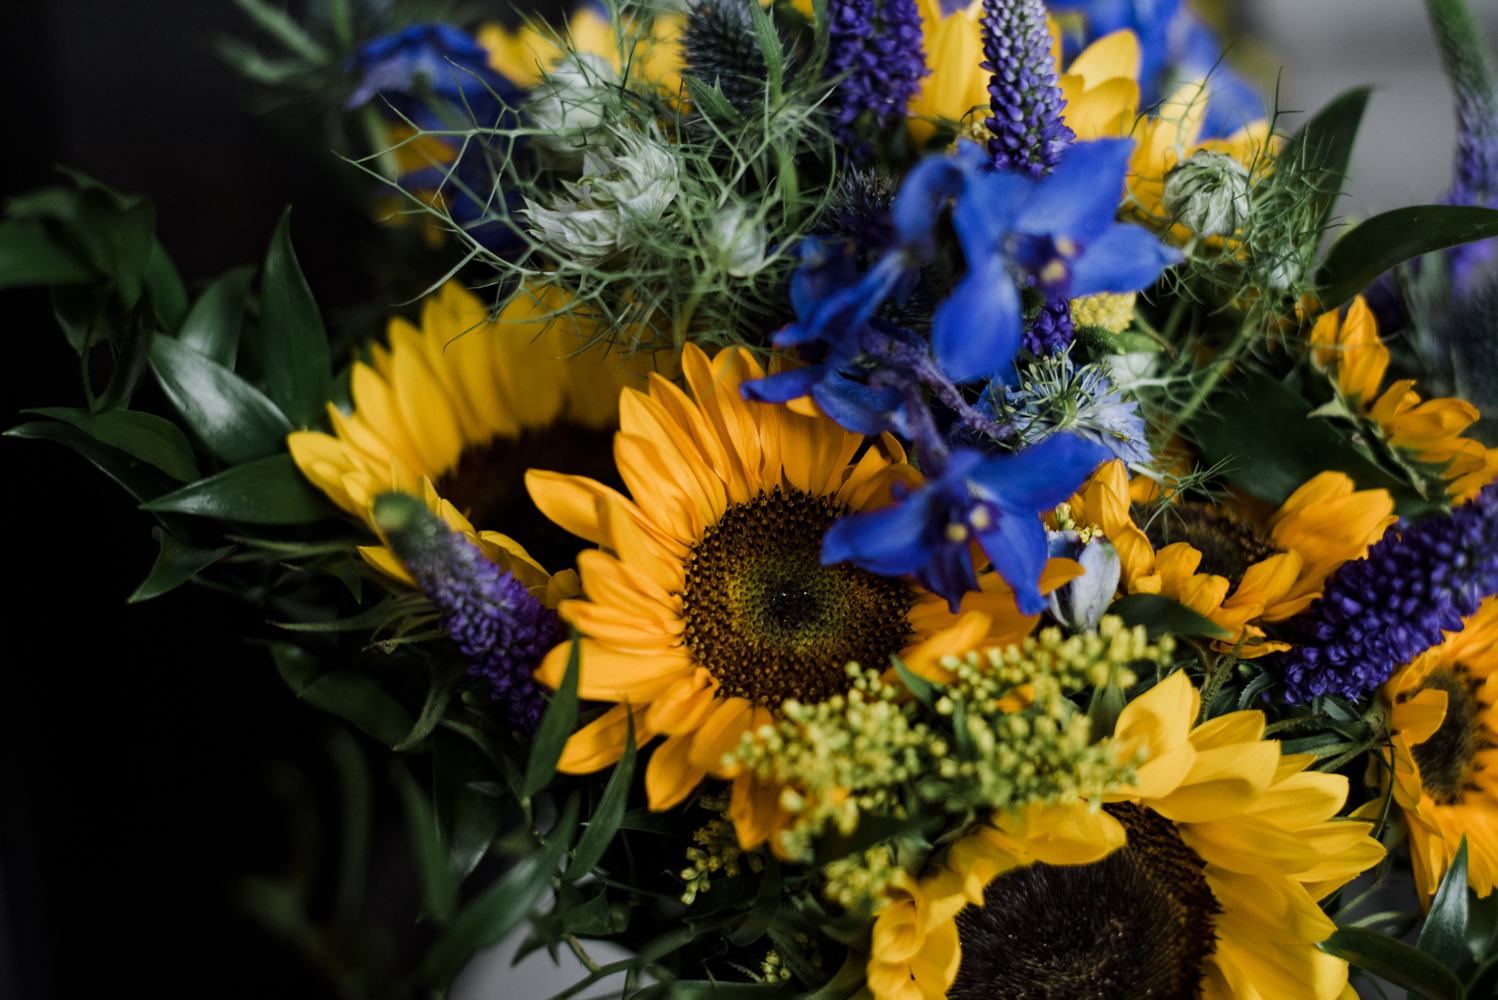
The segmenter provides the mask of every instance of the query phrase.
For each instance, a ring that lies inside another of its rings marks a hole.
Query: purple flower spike
[[[824,72],[829,78],[847,73],[832,98],[837,140],[858,162],[868,159],[870,144],[854,125],[868,111],[878,129],[903,116],[922,79],[929,73],[924,52],[922,22],[915,0],[831,0],[828,6],[829,50]]]
[[[1304,703],[1321,694],[1339,694],[1353,700],[1387,680],[1394,670],[1444,640],[1443,632],[1461,632],[1464,618],[1476,612],[1481,600],[1498,592],[1498,487],[1490,485],[1469,503],[1387,535],[1372,547],[1365,558],[1344,563],[1330,579],[1321,598],[1293,623],[1303,643],[1282,656],[1288,702]]]
[[[545,705],[542,689],[532,676],[544,655],[562,639],[562,628],[555,612],[543,606],[514,575],[486,559],[480,549],[461,534],[452,531],[418,499],[394,491],[376,498],[375,519],[391,546],[428,598],[444,613],[440,621],[470,663],[468,672],[492,683],[494,699],[503,701],[507,720],[534,735]]]
[[[1063,150],[1076,138],[1060,117],[1065,104],[1060,90],[1043,0],[984,0],[983,36],[985,60],[980,66],[993,74],[989,88],[993,115],[984,122],[994,136],[988,144],[995,168],[1022,172],[1037,180],[1055,166]]]

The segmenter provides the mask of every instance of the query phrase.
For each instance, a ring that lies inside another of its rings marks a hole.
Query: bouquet
[[[130,600],[163,599],[190,582],[263,607],[269,657],[293,694],[363,734],[335,745],[345,775],[385,760],[402,801],[424,890],[425,955],[398,968],[353,904],[323,920],[297,885],[247,880],[243,905],[295,942],[347,997],[443,996],[474,954],[516,934],[518,954],[568,949],[587,972],[560,1000],[608,980],[622,998],[1347,998],[1393,985],[1433,999],[1492,996],[1498,973],[1498,368],[1498,99],[1492,62],[1463,0],[1427,0],[1461,123],[1453,185],[1446,200],[1344,223],[1337,202],[1369,90],[1346,92],[1292,131],[1222,59],[1216,35],[1184,5],[1040,0],[698,0],[684,8],[620,2],[517,28],[436,22],[417,5],[328,0],[301,22],[259,0],[237,0],[261,34],[220,44],[262,102],[315,134],[388,231],[389,288],[419,287],[379,332],[333,349],[282,218],[265,256],[190,295],[154,232],[153,206],[88,176],[9,200],[0,229],[0,283],[49,286],[59,326],[79,360],[84,405],[37,409],[7,435],[65,444],[110,476],[150,518],[161,553]],[[1394,867],[1413,872],[1412,909],[1370,912]],[[162,413],[130,406],[145,380],[161,388]],[[595,962],[588,941],[612,942],[626,958]]]

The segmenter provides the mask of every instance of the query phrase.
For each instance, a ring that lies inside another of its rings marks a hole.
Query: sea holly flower
[[[1038,614],[1047,607],[1037,584],[1048,557],[1046,531],[1039,515],[1065,500],[1109,454],[1105,448],[1070,434],[1061,434],[1016,454],[989,458],[968,448],[953,453],[941,475],[912,490],[890,506],[838,520],[828,531],[822,544],[822,561],[828,565],[847,562],[882,575],[911,575],[926,588],[945,597],[954,613],[966,592],[980,589],[971,548],[975,542],[1014,591],[1019,608],[1024,614]]]

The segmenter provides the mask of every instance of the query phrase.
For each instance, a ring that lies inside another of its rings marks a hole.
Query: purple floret
[[[1321,694],[1340,694],[1352,700],[1385,682],[1395,670],[1444,640],[1443,632],[1461,632],[1464,618],[1476,612],[1482,600],[1498,592],[1498,486],[1489,485],[1470,502],[1387,535],[1370,548],[1365,558],[1344,563],[1330,579],[1321,598],[1292,623],[1301,643],[1281,657],[1288,701],[1302,704]]]
[[[828,6],[829,48],[824,73],[830,78],[846,73],[832,99],[835,133],[839,144],[850,151],[855,162],[868,159],[870,144],[857,136],[853,123],[866,111],[872,112],[876,126],[881,129],[897,118],[902,118],[921,81],[928,73],[923,45],[922,21],[914,0],[831,0]]]
[[[492,686],[492,697],[503,702],[507,719],[533,736],[545,706],[542,687],[532,677],[545,654],[563,639],[563,629],[556,613],[535,598],[521,581],[486,558],[480,549],[460,533],[454,532],[415,498],[393,493],[379,497],[375,514],[390,544],[427,597],[443,612],[440,622],[469,662],[469,674],[485,678]]]
[[[987,146],[997,169],[1021,172],[1038,179],[1056,165],[1061,154],[1076,136],[1061,118],[1065,104],[1059,86],[1043,0],[984,0],[983,36],[985,61],[980,66],[992,74],[990,86],[992,116],[984,121],[994,137]]]

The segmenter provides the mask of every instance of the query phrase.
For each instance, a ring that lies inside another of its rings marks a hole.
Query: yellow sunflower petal
[[[649,805],[652,810],[661,811],[672,808],[686,798],[706,775],[706,769],[693,765],[689,759],[694,733],[688,732],[669,737],[652,755],[646,770],[645,783]]]

